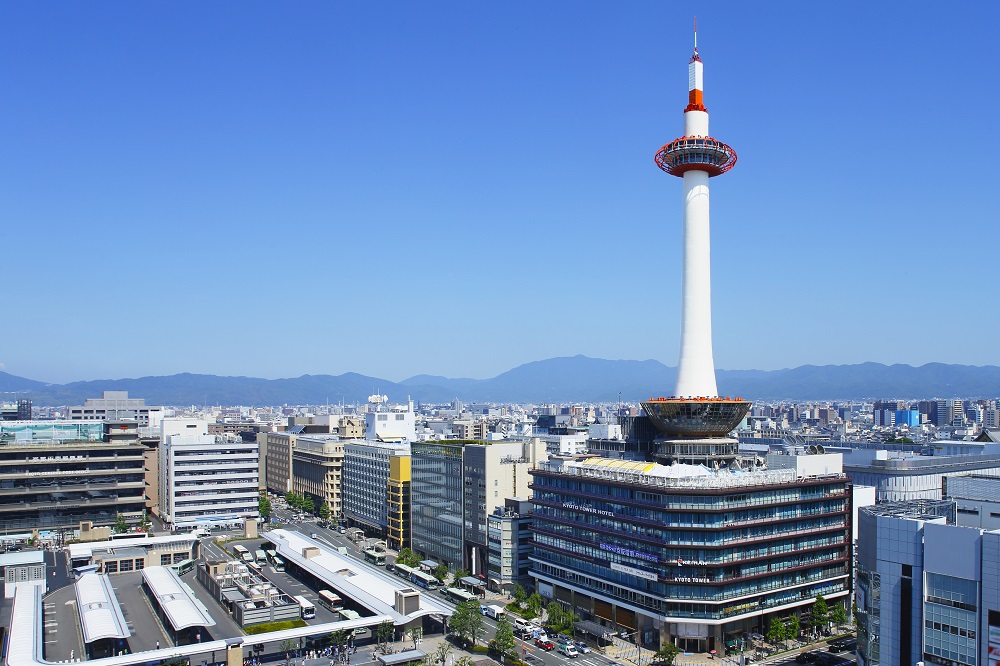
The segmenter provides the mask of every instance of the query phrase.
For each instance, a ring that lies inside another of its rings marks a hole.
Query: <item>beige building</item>
[[[339,518],[342,514],[342,497],[341,488],[344,453],[344,441],[336,434],[298,434],[287,432],[259,433],[258,441],[263,451],[265,487],[272,492],[284,494],[290,491],[298,494],[311,496],[318,509],[322,502],[328,504],[334,517]]]

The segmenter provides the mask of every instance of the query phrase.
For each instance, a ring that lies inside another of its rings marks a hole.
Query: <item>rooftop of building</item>
[[[862,507],[861,511],[875,516],[903,518],[921,520],[930,520],[944,518],[948,518],[950,523],[954,521],[955,511],[955,502],[951,500],[921,499],[916,499],[897,502],[889,502]]]
[[[539,464],[538,470],[597,478],[605,480],[679,489],[719,489],[790,484],[797,479],[796,469],[767,470],[763,469],[744,470],[737,468],[710,469],[702,465],[676,464],[667,466],[656,463],[593,457],[583,460],[557,460]],[[824,476],[845,478],[843,474],[837,473]]]

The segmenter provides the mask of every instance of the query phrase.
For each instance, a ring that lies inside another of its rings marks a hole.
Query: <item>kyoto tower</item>
[[[642,403],[643,409],[666,439],[659,441],[657,457],[665,461],[728,466],[736,459],[738,448],[737,440],[726,437],[748,413],[751,403],[738,398],[718,397],[712,345],[709,203],[709,179],[727,172],[736,164],[737,156],[732,147],[709,136],[708,111],[704,105],[703,64],[697,49],[696,23],[694,49],[688,67],[688,103],[684,111],[684,135],[662,146],[655,155],[655,161],[660,170],[683,179],[684,204],[683,285],[681,346],[676,387],[672,397],[652,399]]]

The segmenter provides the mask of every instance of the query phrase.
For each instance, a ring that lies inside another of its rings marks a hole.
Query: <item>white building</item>
[[[207,422],[193,419],[164,419],[159,456],[161,517],[175,529],[206,525],[243,523],[247,518],[258,519],[259,448],[256,442],[245,443],[237,439],[207,434]]]
[[[70,420],[100,421],[133,420],[137,421],[140,427],[157,427],[164,415],[164,408],[160,406],[147,406],[143,398],[129,398],[127,391],[104,391],[101,398],[87,398],[83,406],[69,407],[68,411]]]
[[[352,526],[359,523],[376,534],[386,535],[389,523],[389,512],[387,498],[391,458],[395,456],[410,456],[410,446],[409,442],[393,443],[386,443],[367,440],[357,440],[346,444],[344,450],[342,497],[343,514]]]
[[[366,414],[366,439],[384,441],[413,441],[415,437],[415,419],[412,399],[408,402],[406,406],[398,405],[389,406],[384,404],[386,400],[386,396],[372,396],[368,400],[376,405],[375,411]]]

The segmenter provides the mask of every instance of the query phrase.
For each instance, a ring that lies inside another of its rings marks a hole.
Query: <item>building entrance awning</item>
[[[595,622],[587,620],[588,621],[579,621],[574,623],[575,630],[589,634],[602,639],[609,640],[615,633],[613,629],[601,625]]]
[[[472,587],[480,587],[484,586],[484,582],[478,578],[470,576],[467,576],[460,579],[460,583],[467,586]]]
[[[420,650],[406,650],[397,653],[385,655],[378,655],[377,661],[384,666],[397,666],[408,663],[421,661],[427,656],[426,653]]]

